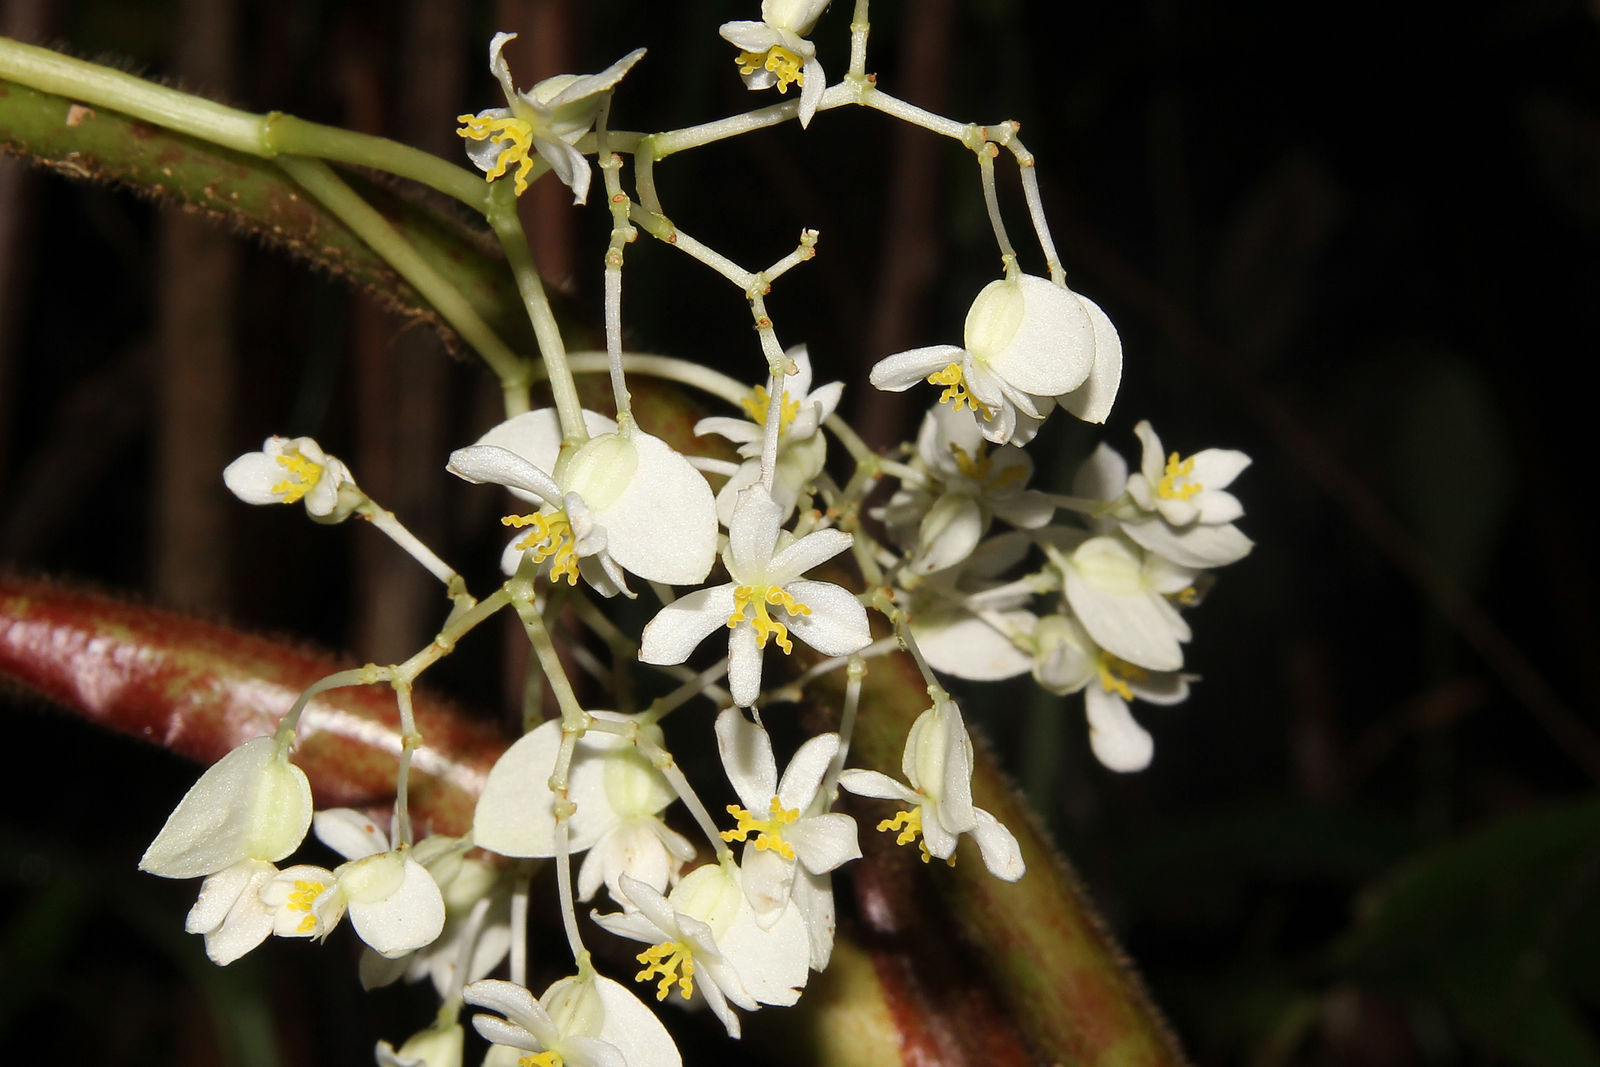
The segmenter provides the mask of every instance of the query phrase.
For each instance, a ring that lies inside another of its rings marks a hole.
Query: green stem
[[[516,356],[484,321],[459,290],[442,275],[369,204],[340,179],[334,171],[321,161],[284,155],[276,161],[296,181],[394,267],[482,357],[509,391],[513,383],[526,383],[529,373],[525,362]]]
[[[309,156],[372,168],[412,180],[455,198],[481,214],[487,215],[490,208],[490,186],[480,175],[432,154],[392,140],[324,125],[279,112],[270,112],[261,122],[260,137],[269,155],[283,154]]]
[[[588,436],[575,384],[567,364],[564,343],[518,216],[515,194],[510,183],[500,182],[493,186],[488,220],[501,244],[522,297],[544,364],[564,438],[583,442]],[[520,410],[527,410],[527,391],[532,369],[521,364],[515,376],[501,375],[502,386],[506,390],[508,414],[513,414],[513,388],[519,391]]]

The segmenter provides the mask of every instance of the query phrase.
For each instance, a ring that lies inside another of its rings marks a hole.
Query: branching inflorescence
[[[1024,878],[1025,860],[1012,833],[972,799],[973,743],[941,675],[983,682],[1030,674],[1050,693],[1082,695],[1093,753],[1113,771],[1138,771],[1151,761],[1153,742],[1128,709],[1135,700],[1168,705],[1187,696],[1185,616],[1219,568],[1250,551],[1229,486],[1250,460],[1236,451],[1167,452],[1149,423],[1138,423],[1138,467],[1102,444],[1079,470],[1070,497],[1033,489],[1027,443],[1056,408],[1091,424],[1107,420],[1122,376],[1121,342],[1102,309],[1068,287],[1016,123],[979,126],[937,116],[886,94],[866,72],[867,0],[854,2],[849,70],[830,86],[810,38],[829,0],[763,0],[761,18],[720,27],[747,87],[780,95],[777,104],[685,129],[646,134],[611,128],[611,109],[642,49],[594,75],[555,77],[518,91],[496,35],[488,52],[505,104],[461,116],[458,131],[487,184],[466,183],[437,164],[271,115],[254,127],[240,112],[133,88],[113,72],[74,87],[193,134],[270,157],[395,265],[483,356],[503,386],[508,418],[447,458],[449,473],[510,490],[503,583],[484,597],[359,488],[349,467],[306,438],[273,438],[227,467],[225,485],[250,504],[300,504],[317,523],[367,518],[444,584],[452,612],[436,639],[405,662],[333,674],[305,692],[272,736],[248,740],[207,771],[171,815],[140,864],[158,876],[205,879],[187,923],[219,965],[238,959],[271,935],[324,939],[346,918],[368,947],[362,982],[431,979],[442,1002],[437,1019],[398,1048],[379,1043],[379,1064],[459,1065],[466,1004],[495,1064],[678,1064],[681,1057],[648,1001],[703,999],[734,1037],[743,1011],[794,1003],[834,947],[833,875],[861,855],[856,822],[834,809],[840,789],[893,802],[876,829],[951,865],[965,833],[995,878]],[[784,346],[765,300],[772,286],[818,254],[814,229],[765,269],[751,271],[676,227],[657,196],[654,167],[677,153],[846,106],[866,107],[956,141],[975,158],[1002,271],[974,297],[960,342],[882,355],[870,378],[880,390],[935,389],[915,441],[881,457],[837,415],[843,384],[818,384],[806,345]],[[406,801],[411,753],[423,743],[411,718],[411,686],[478,624],[505,609],[516,613],[558,707],[549,720],[536,712],[489,776],[469,837],[414,836]],[[538,342],[538,373],[550,381],[553,407],[529,411],[535,363],[512,352],[320,160],[364,162],[429,183],[479,209],[503,245]],[[761,361],[750,385],[690,362],[623,351],[621,302],[627,254],[641,232],[725,278],[749,307]],[[301,710],[319,691],[380,683],[394,690],[403,729],[395,810],[386,827],[353,810],[314,811],[306,777],[291,760]],[[594,190],[592,160],[599,163],[610,242],[603,261],[605,353],[568,353],[515,213],[515,197],[552,172],[582,205]],[[905,740],[901,777],[847,765],[864,661],[904,649],[921,669],[929,703]],[[626,381],[635,375],[666,377],[728,405],[694,429],[734,443],[739,462],[683,455],[634,419]],[[527,987],[528,860],[552,860],[572,971],[537,998]],[[849,676],[838,730],[805,740],[781,771],[759,711],[837,670]],[[994,168],[1003,151],[1016,162],[1045,273],[1026,273],[1001,220]],[[585,652],[606,708],[579,696],[550,629],[562,606],[615,654],[610,665]],[[715,743],[737,803],[714,813],[681,770],[672,748]],[[583,939],[594,930],[642,942],[635,988],[597,972]],[[5,74],[56,89],[90,66],[17,47]],[[616,417],[582,409],[572,380],[575,369],[609,371]],[[602,607],[616,596],[660,602],[641,634],[624,633]],[[346,859],[340,866],[286,865],[310,831]],[[645,671],[675,683],[646,707],[634,706],[629,673]],[[662,729],[668,714],[709,702],[712,718]],[[821,655],[803,671],[783,669],[799,643]],[[702,839],[698,844],[671,824],[680,803]],[[705,644],[716,663],[699,670],[684,665]],[[886,623],[875,642],[868,610]],[[509,958],[509,980],[487,978]],[[865,503],[886,482],[885,504]]]

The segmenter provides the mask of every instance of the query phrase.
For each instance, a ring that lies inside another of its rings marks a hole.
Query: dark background
[[[1135,707],[1158,746],[1151,769],[1126,778],[1102,770],[1087,752],[1079,698],[1049,699],[1024,683],[962,694],[1093,889],[1195,1060],[1206,1064],[1597,1064],[1600,740],[1590,379],[1600,299],[1600,5],[1571,2],[1345,5],[877,0],[869,65],[889,92],[965,121],[1021,120],[1071,283],[1106,308],[1126,345],[1123,389],[1103,439],[1136,458],[1133,423],[1149,417],[1170,448],[1241,447],[1257,460],[1236,485],[1256,548],[1192,615],[1195,696],[1175,709]],[[395,660],[429,639],[441,605],[426,579],[367,530],[314,528],[294,509],[246,509],[221,490],[221,466],[271,433],[311,434],[352,464],[364,487],[483,586],[494,570],[493,502],[442,474],[443,456],[493,422],[497,400],[484,372],[350,291],[262,247],[110,189],[78,185],[0,158],[0,564],[92,583],[370,659]],[[137,876],[133,865],[195,769],[13,694],[5,702],[12,767],[0,795],[0,1048],[52,1047],[55,1063],[363,1063],[375,1035],[399,1041],[430,1012],[424,996],[356,990],[351,944],[273,944],[222,972],[180,928],[195,887]],[[384,134],[458,158],[453,116],[496,104],[483,56],[495,28],[523,32],[508,54],[519,86],[560,71],[596,71],[640,43],[651,51],[616,96],[614,127],[686,126],[766,101],[741,89],[716,25],[757,5],[550,0],[468,5],[7,0],[0,31],[122,65],[236,102]],[[663,201],[681,228],[753,267],[779,258],[805,226],[822,230],[819,258],[783,280],[768,304],[784,344],[808,342],[820,381],[846,379],[844,410],[886,444],[909,432],[926,396],[873,397],[864,373],[883,354],[954,339],[970,297],[998,268],[970,154],[869,112],[849,110],[668,160],[657,169]],[[743,301],[722,280],[644,239],[629,252],[624,311],[634,347],[707,361],[748,379],[759,365]],[[525,210],[540,264],[597,326],[605,214],[566,209],[560,188],[530,193]],[[487,635],[429,677],[484,715],[511,715],[499,646]],[[1056,424],[1033,449],[1041,480],[1063,487],[1098,433]],[[828,72],[844,71],[850,3],[839,0],[815,35]],[[1010,162],[1001,160],[1002,193],[1019,250],[1029,237]]]

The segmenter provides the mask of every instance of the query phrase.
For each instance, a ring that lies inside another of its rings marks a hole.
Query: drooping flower
[[[763,929],[756,921],[740,882],[739,869],[731,863],[703,865],[685,877],[667,898],[631,878],[622,878],[622,893],[634,910],[608,914],[591,913],[593,919],[610,932],[651,945],[636,958],[646,966],[636,976],[636,981],[656,981],[658,1000],[665,1000],[675,987],[686,1001],[698,988],[731,1037],[739,1037],[740,1022],[728,1003],[753,1011],[761,1004],[788,1005],[796,1001],[808,975],[810,949],[804,921],[797,909],[787,907],[777,922]]]
[[[789,348],[784,355],[795,363],[796,373],[783,379],[778,448],[771,496],[782,507],[785,518],[793,511],[801,493],[822,470],[826,457],[826,439],[820,431],[821,423],[836,410],[843,391],[843,382],[832,382],[811,390],[813,370],[805,345]],[[725,524],[729,522],[740,492],[759,481],[764,430],[770,398],[767,385],[757,385],[741,404],[749,420],[717,415],[700,420],[693,429],[697,435],[716,434],[738,444],[743,463],[717,494],[718,518]]]
[[[441,891],[445,906],[445,922],[440,934],[433,942],[408,954],[388,958],[370,947],[361,956],[359,971],[362,987],[369,990],[387,985],[403,977],[410,983],[429,978],[440,997],[445,998],[464,984],[487,975],[507,956],[510,946],[510,895],[504,869],[463,855],[463,840],[435,834],[414,845],[410,855],[425,867]],[[467,963],[465,974],[457,974],[463,962]]]
[[[278,873],[274,864],[298,847],[312,822],[312,799],[308,780],[269,736],[243,742],[206,771],[181,800],[139,862],[141,869],[165,878],[204,877],[198,901],[187,917],[186,930],[204,935],[208,954],[218,964],[230,963],[255,947],[273,930],[273,916],[260,900],[260,890]]]
[[[514,181],[518,196],[526,190],[535,152],[574,193],[574,203],[585,203],[591,179],[590,164],[575,145],[593,127],[604,101],[604,94],[614,88],[633,65],[646,53],[644,49],[634,50],[597,75],[559,75],[540,82],[524,93],[516,90],[502,52],[506,43],[518,37],[516,33],[496,33],[490,45],[490,69],[502,87],[508,106],[457,117],[462,126],[456,133],[466,139],[469,158],[492,182],[515,168]]]
[[[343,521],[364,498],[345,464],[324,452],[313,438],[272,436],[266,439],[260,451],[243,454],[229,464],[223,475],[226,487],[244,502],[257,505],[303,503],[309,516],[318,522],[333,523]]]
[[[604,882],[614,899],[622,901],[621,881],[626,875],[664,893],[684,863],[695,856],[693,845],[663,822],[659,815],[676,797],[663,775],[624,736],[591,729],[575,745],[568,775],[567,798],[577,807],[568,820],[568,853],[588,852],[576,877],[579,899],[589,900]],[[563,739],[560,721],[551,720],[534,729],[508,748],[492,768],[475,811],[473,837],[476,845],[502,855],[517,857],[548,857],[556,855],[556,822],[552,806],[556,797],[547,786]],[[639,733],[659,746],[663,741],[659,726],[643,725]],[[607,711],[593,711],[592,717],[624,723],[631,717]]]
[[[1128,663],[1152,671],[1177,671],[1183,666],[1182,643],[1189,641],[1193,632],[1171,601],[1194,587],[1196,573],[1153,553],[1147,553],[1121,536],[1097,536],[1084,539],[1069,551],[1051,554],[1061,567],[1065,597],[1074,614],[1097,645]]]
[[[738,57],[739,71],[748,89],[759,90],[775,86],[785,94],[792,83],[799,82],[801,86],[799,117],[803,128],[811,121],[826,86],[825,74],[815,55],[815,45],[806,39],[831,0],[762,0],[762,21],[734,21],[723,24],[719,31],[723,38],[741,50]]]
[[[315,814],[314,827],[318,838],[348,860],[332,871],[306,864],[283,870],[261,890],[261,898],[276,914],[275,932],[282,936],[325,938],[348,911],[354,929],[365,943],[385,956],[398,957],[434,942],[444,926],[445,908],[441,892],[426,868],[410,855],[410,849],[391,850],[386,834],[362,813],[348,809],[333,809]]]
[[[624,572],[665,584],[694,584],[704,579],[716,557],[717,525],[713,496],[703,476],[665,442],[642,431],[620,432],[612,421],[589,411],[584,414],[591,438],[577,449],[564,448],[555,411],[543,409],[514,417],[487,432],[475,445],[452,452],[447,469],[469,482],[505,485],[517,497],[541,505],[534,514],[505,516],[504,525],[531,531],[514,542],[502,562],[513,573],[526,552],[555,580],[562,577],[575,585],[579,575],[602,595],[628,594]]]
[[[902,484],[880,514],[896,541],[911,553],[911,570],[922,575],[959,565],[968,559],[996,517],[1024,530],[1046,525],[1055,511],[1046,495],[1025,488],[1034,468],[1025,451],[1011,444],[990,448],[972,412],[940,404],[926,413],[917,438],[918,458],[930,481],[924,486]]]
[[[918,842],[925,863],[931,858],[947,859],[953,866],[958,835],[971,832],[978,845],[985,864],[994,876],[1014,882],[1026,871],[1018,844],[1009,830],[987,811],[974,805],[971,794],[972,746],[957,705],[945,694],[937,693],[934,704],[918,718],[909,731],[901,767],[909,786],[877,771],[850,768],[840,774],[839,785],[861,796],[898,800],[911,806],[877,825],[880,831],[898,831],[898,844]]]
[[[1047,690],[1062,695],[1083,691],[1092,751],[1102,764],[1113,771],[1130,772],[1144,769],[1152,759],[1154,744],[1148,732],[1133,718],[1128,706],[1133,698],[1160,705],[1176,704],[1187,698],[1191,676],[1175,671],[1148,671],[1129,663],[1098,647],[1076,621],[1062,614],[1043,617],[1032,634],[1035,645],[1034,678]]]
[[[863,607],[847,590],[831,583],[803,579],[801,575],[850,547],[852,535],[836,529],[816,530],[798,539],[780,532],[782,510],[759,484],[742,492],[729,528],[729,547],[723,558],[732,582],[693,592],[665,606],[645,628],[641,636],[640,660],[665,665],[683,662],[700,642],[720,627],[729,629],[728,683],[736,705],[748,708],[759,695],[763,650],[771,638],[786,655],[792,650],[791,633],[824,655],[838,656],[856,652],[870,643],[871,634]]]
[[[493,1045],[529,1053],[516,1061],[534,1067],[677,1067],[682,1059],[671,1037],[657,1017],[628,989],[607,977],[592,975],[567,977],[554,982],[537,1001],[525,987],[501,980],[482,980],[469,985],[464,992],[465,1002],[498,1013],[474,1015],[473,1025]]]
[[[870,373],[874,387],[901,392],[922,381],[943,386],[940,402],[971,409],[977,416],[984,437],[997,444],[1030,440],[1048,408],[1041,410],[1042,398],[1067,397],[1088,383],[1103,349],[1107,364],[1092,383],[1097,400],[1082,406],[1087,413],[1103,415],[1101,408],[1109,409],[1108,392],[1114,396],[1115,386],[1106,380],[1113,363],[1120,379],[1120,343],[1108,320],[1090,300],[1038,276],[1019,274],[987,284],[974,301],[965,320],[964,347],[938,345],[906,351],[881,360]]]
[[[823,878],[843,863],[861,856],[854,819],[847,815],[827,811],[827,798],[819,795],[823,777],[841,742],[837,733],[820,734],[802,743],[779,780],[770,737],[761,725],[747,721],[737,708],[724,709],[715,723],[719,750],[728,777],[743,805],[730,805],[727,811],[737,819],[736,829],[720,834],[727,841],[745,841],[741,864],[743,889],[759,925],[769,926],[779,920],[793,899],[799,905],[811,939],[811,963],[818,970],[825,966],[833,940],[831,894],[824,900],[818,894],[796,896],[797,875],[803,871]],[[819,908],[816,914],[807,912],[806,906]]]

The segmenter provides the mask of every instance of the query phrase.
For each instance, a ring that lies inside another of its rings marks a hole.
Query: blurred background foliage
[[[1184,706],[1135,709],[1158,741],[1154,766],[1130,778],[1103,771],[1088,753],[1080,706],[1017,684],[962,693],[1094,893],[1197,1063],[1251,1065],[1600,1064],[1600,737],[1590,425],[1600,280],[1600,5],[1570,0],[1444,4],[877,0],[870,67],[889,92],[965,120],[1021,119],[1072,284],[1108,310],[1127,348],[1123,392],[1103,439],[1135,458],[1134,421],[1149,417],[1171,448],[1241,447],[1257,461],[1237,485],[1257,547],[1194,613],[1189,663],[1204,679]],[[264,246],[114,189],[73,182],[0,158],[0,561],[386,661],[428,640],[443,599],[404,557],[363,530],[313,528],[293,509],[248,510],[221,491],[220,468],[271,432],[310,434],[351,462],[364,487],[485,588],[498,555],[492,499],[443,475],[443,457],[494,421],[498,397],[482,371],[374,303]],[[432,1009],[411,992],[362,996],[350,970],[301,945],[273,945],[221,972],[179,928],[194,888],[137,876],[134,862],[195,770],[12,693],[4,696],[14,761],[0,794],[0,1050],[51,1044],[56,1062],[272,1065],[369,1062],[372,1034],[398,1041]],[[508,54],[520,86],[557,72],[598,70],[635,45],[651,49],[616,99],[613,126],[667,129],[753,106],[714,27],[755,13],[755,1],[515,0],[473,4],[210,0],[6,0],[0,32],[104,60],[260,111],[279,109],[460,156],[453,116],[497,103],[483,53],[496,28],[523,34]],[[750,265],[771,262],[808,226],[823,231],[818,260],[784,279],[769,304],[784,343],[808,342],[822,379],[847,379],[845,410],[882,445],[909,434],[925,396],[872,396],[864,372],[882,354],[955,338],[970,297],[997,269],[970,155],[870,113],[848,111],[668,160],[657,172],[664,203],[682,228]],[[644,240],[629,252],[624,312],[636,348],[703,360],[748,379],[758,366],[743,302],[721,280]],[[540,266],[569,291],[582,324],[597,325],[604,216],[567,209],[563,189],[538,187],[524,208]],[[430,680],[488,715],[513,715],[517,637],[468,641]],[[1100,432],[1056,423],[1034,448],[1041,481],[1064,487]],[[817,34],[825,67],[844,69],[849,5],[840,0]],[[1026,220],[1006,180],[1019,248]]]

